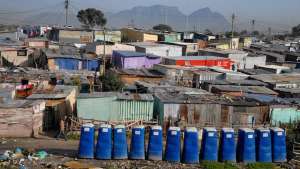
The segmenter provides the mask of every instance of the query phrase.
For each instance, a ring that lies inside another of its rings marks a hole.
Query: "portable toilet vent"
[[[98,136],[96,148],[96,152],[95,155],[97,159],[111,159],[112,157],[112,132],[111,125],[108,125],[104,124],[102,125],[101,125],[98,131]]]
[[[218,159],[218,137],[217,130],[214,128],[208,127],[203,129],[202,141],[201,148],[201,159],[207,161],[217,161]]]
[[[230,128],[224,128],[221,130],[220,143],[219,156],[221,161],[223,162],[228,161],[232,162],[236,162],[236,146],[234,133],[234,129]]]
[[[114,137],[113,146],[113,158],[116,159],[126,159],[128,158],[127,141],[125,126],[123,125],[118,125],[114,127],[113,132],[113,139]]]
[[[81,130],[80,139],[78,155],[79,158],[84,158],[89,159],[94,158],[94,125],[89,123],[87,124],[82,125]]]
[[[149,135],[148,150],[147,155],[148,153],[148,159],[151,160],[162,160],[163,148],[163,142],[162,127],[160,126],[154,126],[152,127],[151,127]]]
[[[251,163],[256,161],[256,156],[255,141],[255,137],[254,130],[247,128],[241,128],[240,130],[239,128],[238,137],[237,154],[237,158],[239,162]]]
[[[265,128],[259,128],[255,130],[256,136],[256,160],[259,162],[272,162],[272,154],[271,137],[270,130]]]
[[[165,160],[171,162],[180,162],[181,139],[180,128],[178,127],[170,127],[168,130],[167,135],[167,139],[165,153]]]
[[[189,127],[191,128],[186,128],[184,134],[184,138],[183,155],[182,154],[183,162],[185,163],[194,164],[199,163],[199,149],[198,136],[198,132],[196,128],[194,127]]]
[[[286,143],[286,135],[285,130],[284,130],[281,128],[275,127],[277,128],[271,128],[271,132],[272,148],[272,156],[273,162],[286,162],[287,160]]]
[[[145,159],[145,131],[144,126],[137,126],[132,129],[131,143],[130,148],[130,159]]]

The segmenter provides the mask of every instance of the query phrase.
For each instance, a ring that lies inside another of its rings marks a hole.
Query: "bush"
[[[203,162],[202,165],[204,169],[238,169],[238,168],[235,164],[229,163],[225,163],[213,162],[205,161],[207,162]]]
[[[275,169],[276,166],[274,164],[270,163],[250,163],[252,164],[247,164],[247,169]]]

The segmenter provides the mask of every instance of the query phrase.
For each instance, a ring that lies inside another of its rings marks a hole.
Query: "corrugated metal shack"
[[[261,81],[268,84],[268,87],[272,89],[275,88],[300,88],[300,74],[294,73],[296,74],[292,74],[289,73],[285,74],[267,74],[255,75],[248,77],[251,79],[253,79]]]
[[[156,82],[160,82],[164,77],[165,76],[161,73],[155,70],[151,69],[118,69],[120,70],[115,70],[115,73],[117,73],[121,79],[121,81],[125,84],[130,85],[132,85],[136,82],[134,81],[142,80],[151,81],[155,83]]]
[[[159,121],[163,126],[167,127],[171,125],[186,126],[193,126],[202,127],[206,126],[225,127],[244,127],[259,126],[269,122],[269,107],[265,105],[259,104],[259,102],[252,100],[246,100],[241,97],[216,96],[211,94],[187,93],[176,92],[174,93],[155,93],[155,110],[154,116],[158,117]]]
[[[158,35],[155,33],[151,32],[147,32],[143,30],[139,29],[131,28],[123,28],[122,30],[121,28],[122,42],[154,42],[158,41]]]
[[[218,67],[210,67],[209,69],[216,72],[223,73],[225,74],[225,79],[228,80],[244,80],[248,78],[250,76],[240,72],[237,72],[225,69]]]
[[[137,52],[139,52],[156,55],[162,57],[182,56],[182,47],[180,46],[170,45],[162,44],[151,42],[138,42],[134,43],[131,43],[129,44],[135,46]]]
[[[211,91],[211,87],[214,85],[223,85],[240,86],[267,86],[267,84],[259,81],[253,80],[206,80],[205,82],[204,80],[201,86],[201,88],[210,92]]]
[[[121,41],[121,31],[115,30],[111,30],[113,31],[105,31],[105,41],[114,42],[120,43]],[[95,31],[95,37],[94,41],[104,41],[104,32],[102,31]]]
[[[59,125],[58,125],[60,120],[64,118],[64,116],[75,116],[76,104],[76,98],[78,94],[77,87],[78,86],[70,86],[58,85],[54,86],[50,85],[43,86],[45,85],[40,85],[33,93],[33,94],[26,98],[29,100],[44,100],[46,103],[46,107],[44,120],[44,124],[45,130],[58,129]]]
[[[13,101],[4,103],[0,103],[0,137],[29,137],[38,136],[40,131],[42,131],[43,123],[43,118],[45,106],[45,102],[43,101],[20,100],[15,100]]]
[[[112,60],[113,65],[117,68],[124,69],[130,69],[147,68],[151,68],[154,64],[158,64],[161,62],[161,58],[160,57],[155,55],[142,53],[138,52],[126,51],[113,51]]]
[[[109,93],[104,92],[104,93],[80,94],[77,100],[77,105],[78,117],[82,119],[90,120],[109,121],[119,121],[140,120],[149,121],[153,119],[153,98],[151,94],[137,94],[121,93],[107,92]]]
[[[231,70],[233,62],[230,59],[221,57],[209,56],[182,56],[178,57],[167,57],[163,58],[163,63],[167,65],[189,66],[202,66],[211,67],[216,66],[221,67],[225,69]]]

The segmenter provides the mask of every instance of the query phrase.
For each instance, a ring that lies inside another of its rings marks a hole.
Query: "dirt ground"
[[[36,139],[30,138],[0,139],[0,154],[4,153],[7,149],[12,151],[18,147],[32,151],[45,150],[49,155],[44,159],[31,161],[24,156],[25,161],[24,162],[26,169],[64,168],[65,168],[63,164],[67,162],[74,161],[81,163],[81,164],[90,165],[88,168],[95,169],[96,167],[100,168],[111,169],[159,169],[161,168],[166,169],[186,169],[201,168],[199,165],[174,164],[163,161],[155,162],[153,161],[141,160],[89,160],[77,159],[76,157],[78,146],[78,140],[72,140],[66,141],[62,140],[58,140],[51,138],[42,138]],[[16,159],[9,162],[0,162],[0,169],[5,168],[14,168],[18,169],[20,159]]]

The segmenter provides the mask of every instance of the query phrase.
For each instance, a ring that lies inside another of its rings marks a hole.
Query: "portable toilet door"
[[[237,155],[237,159],[239,162],[250,163],[255,162],[256,160],[255,135],[254,130],[247,128],[240,128],[238,134],[238,138]]]
[[[112,132],[111,125],[110,125],[105,124],[101,125],[98,131],[98,136],[96,148],[96,152],[95,155],[97,159],[111,159],[112,155]]]
[[[218,159],[218,136],[216,128],[208,127],[203,129],[202,143],[201,146],[201,160],[208,161],[217,161]]]
[[[223,162],[227,161],[232,162],[236,162],[236,146],[234,133],[234,129],[230,128],[222,128],[221,132],[220,143],[219,156],[221,161]]]
[[[150,130],[149,136],[148,149],[147,153],[149,161],[150,160],[162,160],[163,150],[163,142],[162,127],[160,126],[152,126]]]
[[[130,159],[141,159],[141,160],[145,159],[145,130],[144,126],[137,126],[132,129],[131,141],[130,150]]]
[[[167,135],[167,139],[165,153],[165,160],[171,162],[180,162],[181,144],[181,137],[180,128],[178,127],[170,127],[168,130]]]
[[[193,127],[190,127],[185,129],[184,136],[183,154],[182,156],[183,160],[184,163],[193,164],[199,163],[199,148],[198,137],[198,133],[197,128]]]
[[[127,159],[128,157],[127,140],[125,126],[123,125],[118,125],[114,127],[113,132],[113,158],[116,159]]]
[[[272,154],[271,137],[270,130],[266,128],[258,128],[255,130],[256,138],[256,160],[259,162],[272,162]]]
[[[287,160],[286,140],[286,135],[285,130],[281,128],[275,127],[276,128],[271,128],[271,132],[272,148],[272,158],[273,162],[286,162]]]
[[[82,125],[81,129],[80,140],[78,153],[78,157],[81,158],[91,159],[94,158],[94,131],[95,133],[94,125],[90,123]]]

